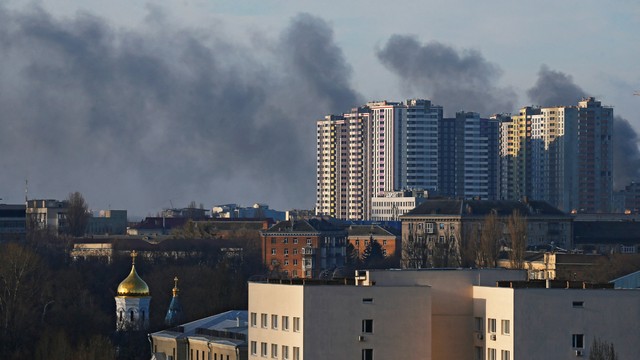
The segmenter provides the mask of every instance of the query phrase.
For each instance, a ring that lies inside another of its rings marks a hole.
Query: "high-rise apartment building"
[[[478,113],[470,112],[457,112],[455,118],[446,118],[441,121],[439,129],[439,193],[446,196],[458,198],[476,198],[484,200],[493,200],[497,198],[498,185],[499,133],[499,121],[495,119],[482,119]]]
[[[603,106],[593,98],[586,98],[579,102],[577,106],[565,106],[541,108],[527,107],[522,108],[517,115],[495,117],[501,121],[500,166],[500,199],[518,200],[524,197],[546,201],[564,211],[587,212],[610,212],[612,197],[612,161],[611,136],[613,129],[613,108]]]
[[[438,125],[442,118],[442,107],[433,105],[429,100],[411,99],[403,103],[386,101],[370,102],[343,115],[329,115],[317,122],[317,187],[316,210],[317,214],[328,215],[343,219],[369,219],[371,211],[371,198],[402,189],[414,189],[437,190],[438,182]]]

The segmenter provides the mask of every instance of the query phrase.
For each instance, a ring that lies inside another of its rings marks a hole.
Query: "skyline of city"
[[[589,94],[616,108],[615,114],[629,120],[613,132],[627,136],[614,144],[629,163],[617,188],[627,185],[640,164],[635,136],[637,97],[635,50],[630,44],[638,10],[637,4],[622,4],[618,9],[604,11],[593,2],[576,8],[568,4],[554,4],[557,13],[564,13],[564,33],[543,31],[558,19],[538,10],[536,17],[520,17],[523,9],[532,13],[541,6],[500,3],[479,8],[477,4],[462,1],[455,7],[407,3],[429,15],[430,21],[421,21],[420,11],[405,11],[407,18],[393,17],[373,28],[355,26],[349,9],[359,9],[358,18],[373,19],[385,9],[356,1],[343,8],[306,3],[297,5],[249,3],[243,6],[213,2],[208,6],[196,3],[118,6],[90,1],[79,5],[56,0],[27,5],[12,0],[0,8],[3,38],[0,74],[5,80],[0,88],[0,105],[5,111],[0,120],[0,152],[7,155],[0,160],[3,203],[20,203],[24,198],[25,178],[29,181],[29,198],[63,198],[73,191],[82,192],[93,209],[124,208],[141,217],[176,204],[184,205],[194,200],[208,204],[268,202],[274,208],[311,208],[314,202],[314,121],[329,113],[342,113],[367,100],[425,98],[443,106],[446,117],[463,110],[486,116],[499,112],[513,112],[527,104],[547,106],[572,103]],[[442,20],[467,13],[475,15],[453,28]],[[585,41],[564,41],[560,52],[543,51],[558,37]],[[500,13],[500,25],[482,20]],[[599,51],[592,51],[586,43],[598,43]],[[592,27],[577,26],[587,21]]]

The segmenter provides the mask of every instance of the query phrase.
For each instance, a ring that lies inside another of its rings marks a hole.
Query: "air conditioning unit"
[[[477,333],[476,336],[478,340],[483,340],[483,334],[481,333]]]
[[[495,334],[491,334],[490,336],[490,340],[491,340],[495,341],[496,339],[496,335]]]
[[[358,341],[361,342],[365,341],[365,337],[363,336],[358,336]]]
[[[579,357],[582,357],[583,355],[583,351],[581,350],[575,350],[575,355]]]

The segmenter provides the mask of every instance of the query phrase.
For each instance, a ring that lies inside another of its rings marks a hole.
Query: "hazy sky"
[[[640,129],[640,97],[631,95],[640,88],[640,2],[619,0],[606,6],[600,1],[441,1],[406,1],[398,5],[376,1],[179,1],[157,0],[152,2],[43,0],[30,3],[8,0],[0,4],[0,196],[6,204],[24,200],[24,180],[29,179],[29,198],[65,198],[70,191],[81,191],[93,209],[128,209],[131,214],[148,215],[172,204],[181,207],[193,200],[206,206],[233,201],[245,205],[263,201],[275,209],[313,208],[315,196],[315,120],[327,113],[339,113],[367,100],[398,100],[422,96],[445,106],[446,115],[462,109],[487,115],[497,112],[511,112],[525,105],[542,105],[584,95],[595,96],[614,108],[626,135],[624,146],[638,160],[636,131]],[[636,176],[637,169],[618,178],[626,180]]]

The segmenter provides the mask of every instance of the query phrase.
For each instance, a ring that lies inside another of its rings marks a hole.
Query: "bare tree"
[[[615,352],[614,345],[606,341],[596,338],[595,337],[590,348],[589,355],[589,360],[617,360],[618,358]]]
[[[461,231],[460,258],[461,266],[466,267],[474,267],[479,265],[479,257],[481,226],[476,223],[471,223],[465,225],[461,224]]]
[[[502,235],[502,224],[500,223],[496,214],[493,212],[485,217],[480,237],[479,262],[478,266],[492,268],[496,267],[499,254]]]
[[[87,227],[90,215],[88,210],[88,206],[84,198],[80,192],[73,192],[75,193],[70,193],[67,200],[68,204],[66,217],[67,221],[67,233],[76,237],[84,235]]]
[[[446,227],[444,228],[439,236],[438,241],[430,244],[432,252],[432,263],[434,267],[457,267],[461,265],[461,251],[459,231],[453,230],[451,228],[451,224],[446,224]]]
[[[429,256],[429,250],[425,240],[424,234],[419,235],[414,227],[410,227],[407,236],[403,238],[402,245],[402,252],[401,263],[403,268],[426,268],[430,267]]]
[[[507,227],[509,235],[510,245],[511,252],[510,250],[509,256],[512,268],[517,269],[524,269],[524,258],[526,249],[527,235],[527,220],[515,209],[507,221]]]

